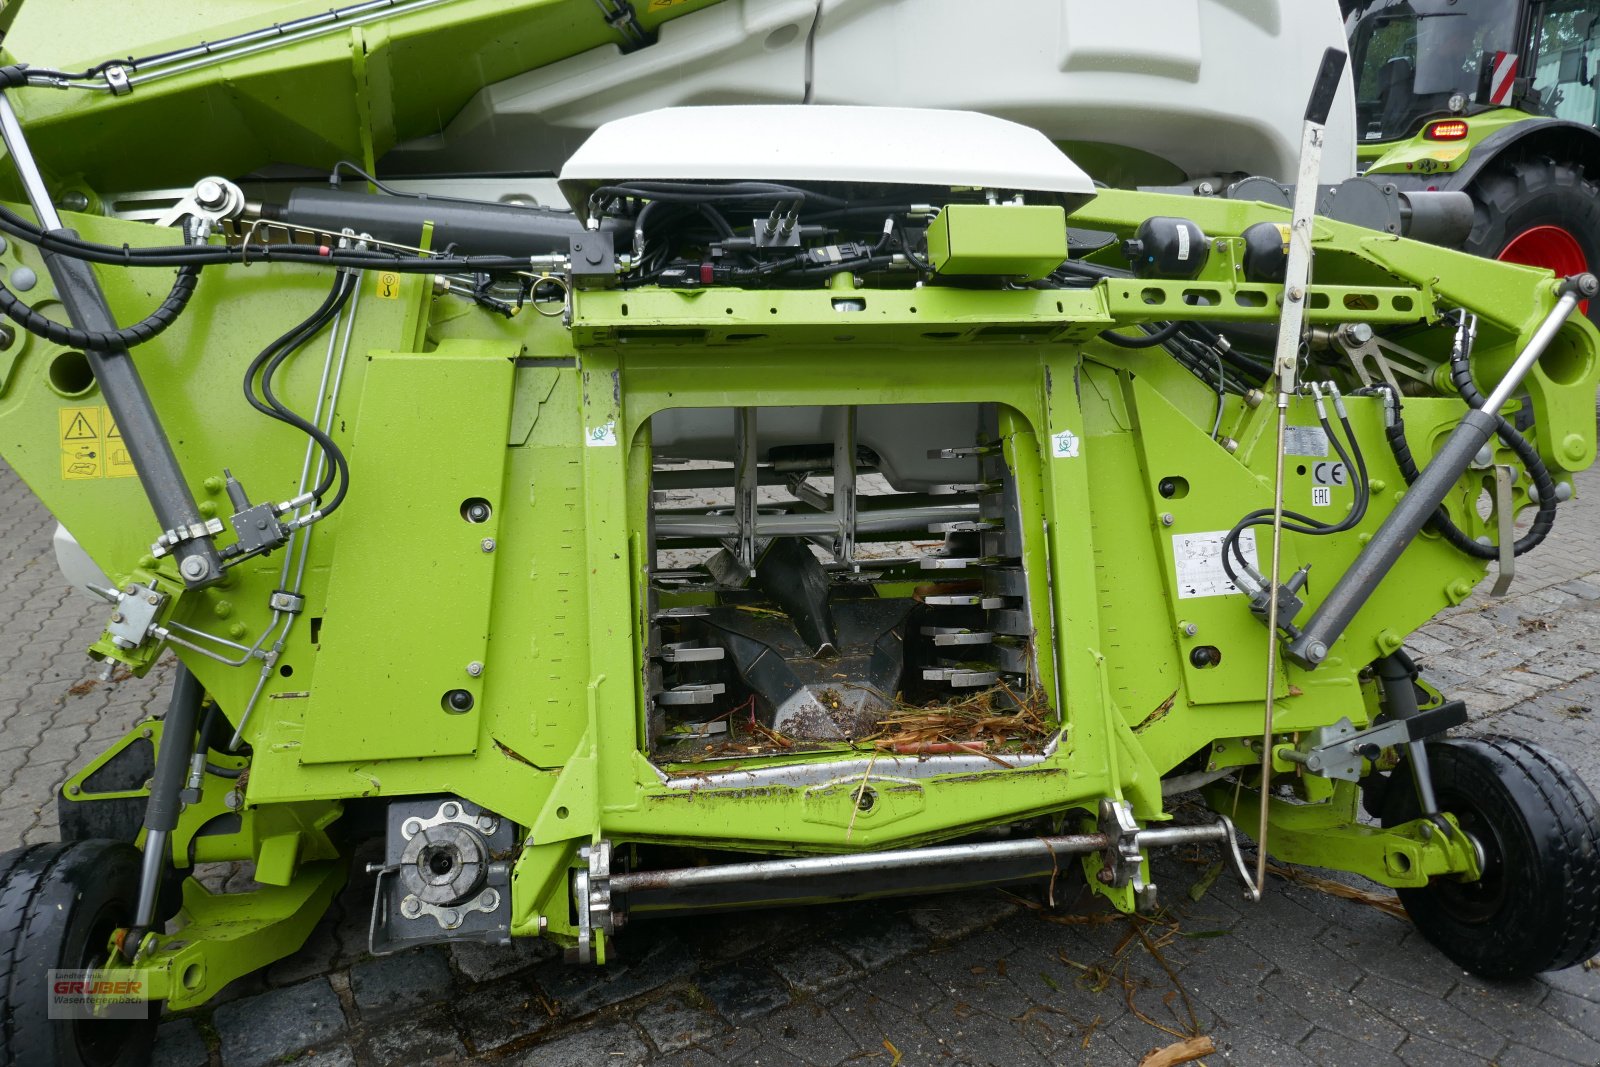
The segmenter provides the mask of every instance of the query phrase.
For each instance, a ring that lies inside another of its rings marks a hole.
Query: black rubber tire
[[[1533,226],[1546,225],[1559,226],[1574,237],[1592,272],[1600,272],[1600,187],[1585,178],[1581,166],[1538,157],[1496,160],[1482,171],[1467,188],[1474,202],[1474,223],[1462,250],[1488,258],[1496,258],[1511,240]],[[1600,300],[1588,301],[1588,318],[1600,326]]]
[[[0,855],[0,996],[4,997],[0,1018],[0,1064],[69,1067],[142,1067],[150,1061],[159,1007],[152,1003],[144,1020],[69,1020],[48,1018],[47,971],[53,968],[83,968],[103,958],[108,935],[132,918],[136,902],[141,853],[128,843],[105,840],[37,844]]]
[[[1489,978],[1522,978],[1579,964],[1600,952],[1600,807],[1587,787],[1566,764],[1542,747],[1516,737],[1489,736],[1429,742],[1427,750],[1437,801],[1481,845],[1484,862],[1483,878],[1467,884],[1454,877],[1435,878],[1426,886],[1397,891],[1416,927],[1443,953],[1468,971]],[[1390,826],[1415,819],[1420,813],[1408,768],[1400,769],[1385,792],[1383,825]]]

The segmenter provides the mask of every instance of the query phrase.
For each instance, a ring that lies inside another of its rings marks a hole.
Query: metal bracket
[[[1108,844],[1102,852],[1102,866],[1097,876],[1102,883],[1114,889],[1132,885],[1136,905],[1140,911],[1150,911],[1156,906],[1156,886],[1143,879],[1144,854],[1140,841],[1140,829],[1129,805],[1122,801],[1104,797],[1100,803],[1098,830],[1108,838]]]
[[[202,523],[197,523],[164,531],[151,548],[151,553],[159,559],[168,554],[172,549],[186,541],[219,535],[224,531],[223,521],[218,518],[211,518]]]
[[[498,890],[492,886],[487,886],[474,899],[454,905],[435,905],[422,900],[414,895],[404,896],[400,908],[401,914],[408,919],[416,919],[425,914],[432,916],[442,930],[454,930],[460,927],[466,913],[477,911],[492,913],[498,909],[502,899]]]
[[[605,21],[624,39],[625,52],[646,46],[651,43],[650,37],[638,22],[636,13],[629,0],[595,0],[597,6],[600,10]]]
[[[168,599],[167,595],[145,585],[133,583],[121,590],[93,588],[96,593],[110,602],[114,608],[106,628],[107,635],[118,648],[132,650],[143,644],[155,628],[155,622]]]
[[[578,923],[578,938],[574,953],[576,962],[586,964],[595,962],[595,932],[599,931],[602,936],[609,936],[616,928],[616,916],[612,909],[610,880],[612,849],[609,841],[602,840],[579,850],[578,855],[588,865],[575,871],[573,877],[573,892]]]
[[[1279,746],[1277,755],[1287,761],[1303,765],[1312,774],[1354,782],[1362,778],[1362,761],[1375,759],[1385,748],[1407,745],[1466,722],[1465,705],[1458,701],[1453,701],[1404,719],[1393,719],[1358,731],[1348,717],[1341,718],[1336,724],[1309,732],[1306,747]]]
[[[1345,323],[1332,333],[1331,340],[1338,349],[1342,350],[1364,387],[1374,387],[1380,378],[1398,393],[1401,387],[1398,375],[1414,381],[1425,382],[1430,381],[1429,362],[1413,351],[1374,334],[1370,325],[1363,323]]]
[[[1509,465],[1497,464],[1495,470],[1494,508],[1497,524],[1499,548],[1497,577],[1490,591],[1490,596],[1501,597],[1507,593],[1515,577],[1515,545],[1513,487],[1516,475],[1514,468]]]
[[[510,943],[511,866],[503,857],[516,842],[510,821],[457,798],[396,801],[390,806],[384,864],[368,866],[369,872],[377,874],[369,932],[369,952],[383,956],[407,947],[441,941],[477,941],[490,944]],[[453,869],[464,873],[451,883],[436,866],[432,878],[418,870],[429,851],[451,855]],[[468,873],[481,869],[481,880]]]
[[[304,609],[306,598],[302,595],[285,590],[276,590],[269,596],[269,608],[274,611],[292,614],[300,614]]]
[[[155,225],[164,227],[176,225],[185,218],[193,218],[202,225],[203,230],[207,232],[219,222],[242,215],[246,202],[244,194],[238,186],[225,178],[211,176],[202,179],[175,204],[155,220]]]
[[[119,64],[115,64],[105,68],[102,73],[107,86],[114,97],[127,95],[132,92],[132,86],[127,68]]]
[[[401,826],[401,835],[407,842],[426,829],[449,823],[461,823],[477,830],[487,836],[495,833],[499,825],[499,819],[486,812],[474,816],[466,812],[458,801],[447,801],[441,804],[436,814],[427,818],[416,816],[408,818]]]

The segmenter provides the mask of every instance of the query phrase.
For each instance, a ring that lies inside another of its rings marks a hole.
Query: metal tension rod
[[[1275,470],[1270,563],[1267,572],[1267,657],[1261,759],[1261,798],[1254,880],[1247,891],[1252,900],[1259,900],[1264,892],[1268,849],[1270,787],[1274,756],[1274,709],[1277,664],[1279,586],[1284,500],[1284,460],[1288,404],[1295,391],[1311,259],[1311,240],[1326,121],[1345,65],[1346,53],[1331,47],[1325,51],[1311,93],[1304,121],[1284,283],[1284,298],[1273,365],[1276,379]]]
[[[189,534],[171,549],[188,588],[214,583],[222,574],[221,561],[214,544],[134,362],[124,348],[106,350],[88,349],[84,354],[124,442],[162,531],[182,531]],[[41,248],[41,254],[72,324],[82,330],[115,331],[118,327],[90,263]],[[0,134],[43,229],[76,239],[77,233],[64,227],[32,155],[10,100],[0,91]]]
[[[1285,655],[1304,668],[1314,668],[1326,659],[1331,648],[1447,496],[1498,426],[1497,416],[1581,300],[1600,293],[1600,280],[1587,272],[1563,280],[1558,301],[1479,410],[1470,410],[1313,614],[1298,637],[1288,644]]]

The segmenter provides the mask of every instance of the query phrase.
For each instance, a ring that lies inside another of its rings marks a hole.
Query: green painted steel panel
[[[1044,278],[1067,258],[1068,251],[1064,208],[1052,205],[989,205],[957,204],[944,206],[926,232],[930,260],[939,273],[950,275],[1005,275],[1032,278]]]
[[[504,510],[504,473],[515,351],[462,343],[428,354],[372,353],[351,455],[352,481],[320,629],[322,655],[350,658],[360,669],[320,673],[311,686],[305,717],[304,762],[361,761],[469,753],[477,749],[483,696],[482,669],[469,674],[469,664],[485,664],[500,518]],[[462,512],[465,500],[487,499],[493,511],[487,522],[470,522]],[[446,709],[445,693],[462,690],[471,695],[472,707],[464,712]],[[391,565],[397,553],[418,563],[401,575]]]

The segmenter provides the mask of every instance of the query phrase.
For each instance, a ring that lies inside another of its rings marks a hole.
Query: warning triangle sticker
[[[82,414],[77,414],[62,435],[63,440],[98,440],[98,435]]]
[[[106,439],[121,439],[120,431],[115,422],[112,420],[106,433]]]

